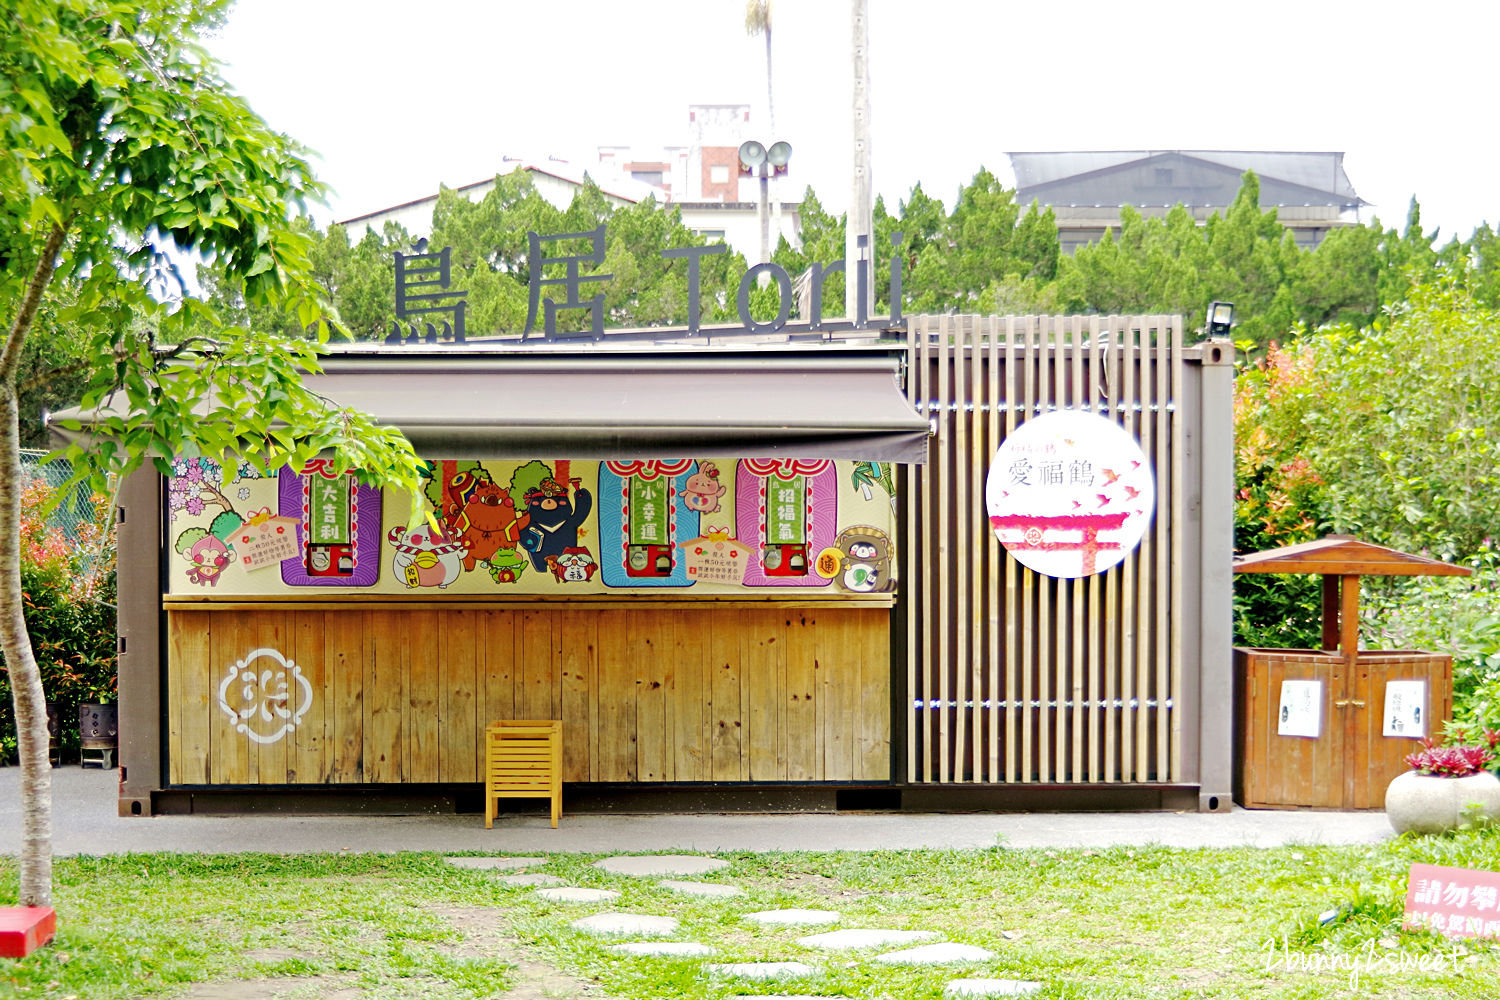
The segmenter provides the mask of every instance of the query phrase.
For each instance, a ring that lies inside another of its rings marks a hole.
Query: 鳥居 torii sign
[[[537,332],[546,340],[601,339],[604,335],[604,291],[586,294],[612,279],[612,274],[587,273],[603,263],[606,245],[606,224],[589,231],[548,235],[529,232],[528,314],[523,340]],[[793,279],[782,266],[763,262],[750,267],[739,282],[735,304],[741,326],[713,327],[713,336],[818,334],[869,328],[871,320],[866,311],[871,265],[864,236],[860,238],[861,255],[854,265],[859,304],[854,318],[824,320],[822,290],[827,276],[848,270],[843,259],[827,265],[813,262],[808,273],[809,309],[807,318],[792,323]],[[430,253],[422,239],[411,254],[395,253],[395,319],[385,343],[464,343],[467,290],[451,289],[451,246]],[[729,252],[727,244],[666,248],[663,258],[686,261],[689,318],[686,328],[654,328],[646,335],[658,340],[700,335],[701,258]],[[749,295],[763,274],[776,284],[779,293],[777,317],[760,323],[751,316]],[[901,323],[902,255],[890,253],[890,325]],[[586,329],[574,332],[557,330],[557,313],[587,309],[590,318]],[[587,253],[548,255],[545,247],[566,240],[587,241]],[[892,250],[902,242],[901,232],[891,234]],[[432,320],[443,317],[439,326]]]

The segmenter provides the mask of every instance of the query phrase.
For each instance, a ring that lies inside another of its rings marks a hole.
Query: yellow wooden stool
[[[492,828],[499,798],[551,797],[551,826],[556,830],[561,813],[562,748],[560,720],[505,720],[492,722],[486,728],[485,811],[485,828]]]

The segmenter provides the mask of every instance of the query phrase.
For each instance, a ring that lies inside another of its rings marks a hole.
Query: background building
[[[663,147],[598,146],[596,164],[588,167],[553,158],[538,160],[506,157],[495,173],[502,176],[518,170],[529,172],[540,196],[564,210],[587,178],[592,179],[613,206],[636,204],[651,196],[678,209],[685,227],[711,241],[723,241],[753,264],[758,257],[760,244],[758,180],[739,174],[738,146],[752,137],[768,144],[777,137],[754,135],[748,104],[699,104],[688,106],[689,144]],[[341,221],[356,241],[367,228],[380,232],[389,221],[400,223],[413,238],[429,235],[438,194],[434,194]],[[773,251],[780,236],[796,246],[800,241],[800,202],[782,202],[780,188],[787,183],[785,178],[773,178],[770,186],[771,242]],[[454,188],[460,194],[477,202],[495,186],[493,177]]]
[[[1200,224],[1215,212],[1222,213],[1233,201],[1246,170],[1254,170],[1260,181],[1260,207],[1277,209],[1279,221],[1291,231],[1299,247],[1314,248],[1333,227],[1358,224],[1358,210],[1367,203],[1357,195],[1343,167],[1343,152],[1139,150],[1131,151],[1009,152],[1015,175],[1017,201],[1025,206],[1034,200],[1054,210],[1064,253],[1100,239],[1106,229],[1120,227],[1120,207],[1129,204],[1148,217],[1161,217],[1180,202]]]

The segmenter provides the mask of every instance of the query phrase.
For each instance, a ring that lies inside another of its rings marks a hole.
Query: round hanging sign
[[[1069,579],[1092,575],[1116,566],[1139,543],[1154,512],[1155,490],[1150,464],[1136,440],[1121,426],[1088,411],[1058,409],[1021,423],[1000,445],[988,475],[986,495],[989,521],[1001,544],[1023,565],[1045,575]]]

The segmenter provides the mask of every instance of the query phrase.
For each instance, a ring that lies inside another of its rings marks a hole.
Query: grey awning
[[[339,405],[359,409],[403,430],[420,455],[428,459],[549,458],[799,457],[925,463],[929,426],[899,390],[897,362],[888,358],[687,357],[679,355],[656,358],[546,359],[433,358],[325,359],[326,373],[307,378],[306,385]],[[80,434],[59,429],[55,421],[70,418],[87,422],[89,415],[74,409],[52,415],[53,435],[67,440]]]

